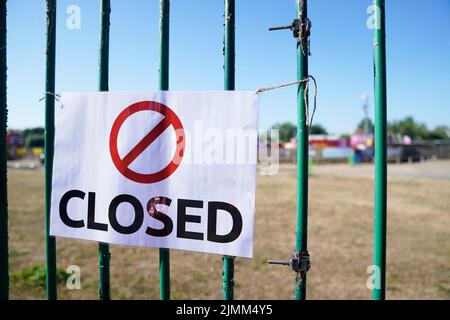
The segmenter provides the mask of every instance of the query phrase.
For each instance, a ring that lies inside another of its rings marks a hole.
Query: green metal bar
[[[375,197],[374,245],[374,265],[380,269],[375,270],[374,276],[375,284],[380,284],[379,288],[375,285],[373,291],[373,299],[378,300],[385,300],[386,274],[386,243],[387,211],[387,109],[386,86],[386,59],[385,36],[385,0],[375,0],[376,10],[376,27],[374,33],[375,94]]]
[[[99,64],[99,91],[109,91],[109,45],[110,23],[110,12],[111,14],[110,0],[100,0],[101,12],[101,24],[100,41]],[[99,243],[99,298],[102,300],[110,300],[110,258],[109,245],[105,243]]]
[[[235,90],[235,0],[225,0],[225,23],[224,46],[224,90]]]
[[[224,13],[225,20],[224,24],[225,28],[224,33],[224,90],[235,90],[235,0],[225,0],[225,15]],[[234,261],[235,257],[227,256],[223,256],[223,263],[222,282],[223,290],[223,296],[224,300],[234,300]]]
[[[6,17],[7,15],[6,0],[1,0],[0,3],[0,300],[9,300],[9,266],[8,235],[8,217],[7,194],[7,148],[6,144],[7,114],[7,44],[6,40],[7,36],[7,26]]]
[[[170,22],[170,0],[160,0],[160,59],[159,82],[159,89],[163,91],[169,90],[169,44]],[[170,300],[170,251],[164,248],[160,248],[159,252],[160,290],[160,300]]]
[[[46,83],[45,106],[45,178],[44,186],[45,200],[46,258],[46,278],[47,300],[57,300],[56,267],[56,238],[49,235],[50,227],[51,194],[52,190],[52,175],[53,169],[54,147],[55,121],[54,117],[55,101],[55,80],[56,48],[56,10],[57,0],[47,0],[47,21],[46,66]]]
[[[223,296],[224,300],[234,300],[234,261],[235,257],[229,256],[223,256],[223,267],[222,278]]]
[[[296,238],[296,251],[307,252],[307,238],[308,216],[308,160],[309,156],[308,137],[308,128],[304,95],[307,85],[303,83],[298,86],[297,93],[297,137],[298,141],[297,154],[297,215]],[[297,79],[302,80],[308,78],[308,50],[302,47],[300,40],[297,40]],[[306,274],[299,284],[298,276],[295,279],[294,292],[296,300],[302,300],[306,299]],[[296,5],[298,18],[307,18],[307,0],[296,0]]]

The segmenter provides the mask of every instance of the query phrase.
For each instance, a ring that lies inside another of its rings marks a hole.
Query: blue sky
[[[432,127],[442,124],[450,126],[450,0],[387,0],[388,120],[394,120],[410,115]],[[352,131],[363,116],[361,94],[367,91],[370,95],[371,116],[373,116],[373,66],[372,31],[367,28],[367,9],[372,0],[311,0],[309,4],[309,14],[313,24],[311,42],[310,73],[317,78],[319,87],[318,106],[314,122],[323,124],[330,132],[338,134]],[[295,40],[289,31],[268,32],[267,27],[288,24],[295,18],[295,0],[236,0],[236,90],[251,90],[270,85],[294,81],[296,77]],[[223,86],[223,0],[171,0],[171,19],[170,88],[174,90],[221,90]],[[44,102],[38,100],[43,96],[45,68],[45,0],[9,0],[8,5],[8,89],[9,127],[20,128],[44,125]],[[110,74],[110,90],[156,90],[158,86],[158,28],[159,0],[112,0]],[[56,91],[96,91],[98,79],[99,0],[59,0],[57,15],[57,68]],[[260,126],[266,128],[277,122],[296,121],[296,89],[292,87],[263,93],[261,97]],[[66,26],[69,5],[78,5],[81,10],[81,29],[69,30]]]

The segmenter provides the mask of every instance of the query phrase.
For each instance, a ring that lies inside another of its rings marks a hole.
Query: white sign
[[[253,227],[254,221],[258,102],[257,95],[252,92],[134,92],[66,93],[61,96],[60,105],[56,110],[56,121],[50,235],[117,244],[187,250],[251,258],[253,249]]]

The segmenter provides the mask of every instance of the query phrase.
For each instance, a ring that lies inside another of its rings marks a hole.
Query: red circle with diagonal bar
[[[114,164],[121,174],[133,181],[140,183],[156,183],[169,177],[177,169],[180,164],[184,154],[185,142],[185,136],[184,129],[180,120],[176,114],[168,107],[158,102],[152,101],[143,101],[132,104],[122,111],[116,119],[112,127],[110,135],[110,153]],[[130,169],[129,165],[165,131],[170,125],[174,128],[176,135],[176,148],[175,153],[171,161],[166,167],[159,171],[154,173],[146,174],[136,172]],[[157,124],[125,157],[121,158],[119,154],[117,144],[119,131],[125,120],[135,113],[148,110],[160,113],[165,118]]]

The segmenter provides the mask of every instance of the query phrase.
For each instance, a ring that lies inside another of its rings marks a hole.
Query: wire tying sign
[[[56,110],[55,142],[50,235],[116,244],[188,250],[251,258],[253,249],[253,228],[255,197],[258,101],[255,92],[130,92],[68,93],[62,94],[60,100],[62,107]]]

